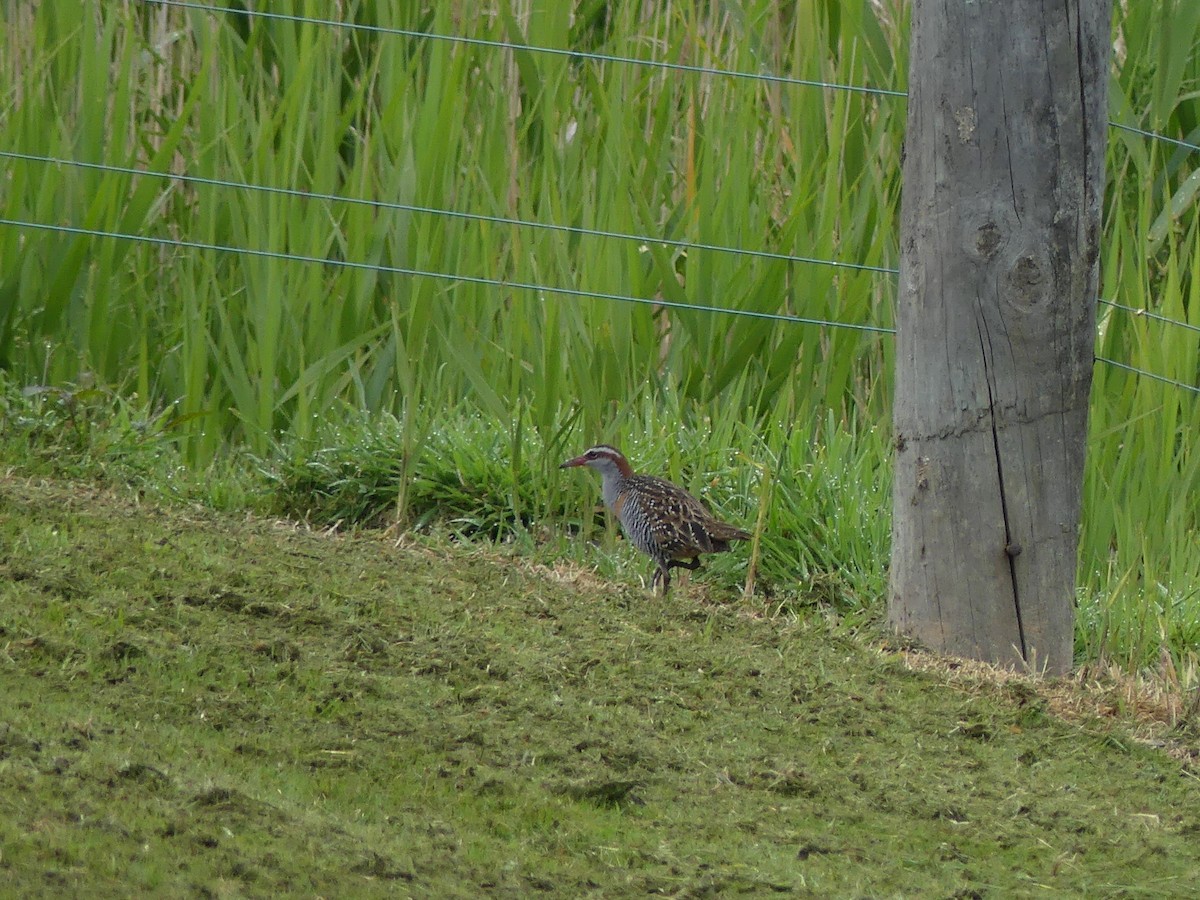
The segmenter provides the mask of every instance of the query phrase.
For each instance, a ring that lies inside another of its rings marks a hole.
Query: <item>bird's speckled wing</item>
[[[728,549],[728,541],[746,539],[751,536],[743,530],[715,519],[703,503],[686,491],[670,482],[653,476],[637,475],[630,479],[632,488],[637,491],[648,518],[654,541],[664,557],[670,559],[695,557],[699,553],[723,552]]]

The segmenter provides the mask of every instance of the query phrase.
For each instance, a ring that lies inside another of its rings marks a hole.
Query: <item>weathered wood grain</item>
[[[914,0],[902,210],[895,405],[896,465],[889,616],[893,625],[943,652],[1061,672],[1071,668],[1077,538],[1092,365],[1106,131],[1106,93],[1110,16],[1110,0],[1069,0],[1051,5],[1035,0]]]

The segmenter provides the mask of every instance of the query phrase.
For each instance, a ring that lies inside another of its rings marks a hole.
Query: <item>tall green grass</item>
[[[1088,657],[1108,657],[1130,665],[1158,659],[1161,648],[1187,649],[1193,663],[1200,640],[1200,546],[1197,539],[1197,497],[1200,492],[1200,396],[1170,383],[1142,377],[1100,362],[1095,369],[1080,567],[1081,645]],[[1102,304],[1098,323],[1097,354],[1190,386],[1200,384],[1200,251],[1196,196],[1200,178],[1200,153],[1113,128],[1110,132],[1101,297],[1191,326],[1186,328]],[[1113,121],[1200,143],[1200,44],[1200,6],[1179,0],[1161,4],[1121,4],[1115,28],[1115,73],[1110,105]]]
[[[469,395],[483,414],[504,421],[519,401],[538,429],[555,429],[566,408],[580,406],[580,431],[596,435],[611,428],[614,410],[648,387],[711,404],[748,371],[772,392],[790,378],[811,385],[810,408],[870,399],[866,369],[883,371],[881,343],[843,332],[454,281],[457,274],[649,299],[887,324],[891,289],[886,280],[772,259],[678,249],[649,240],[618,240],[215,185],[178,182],[19,161],[3,203],[7,217],[326,259],[330,265],[6,228],[8,249],[28,262],[4,280],[10,306],[0,356],[5,365],[61,383],[86,371],[208,416],[185,435],[188,454],[202,462],[230,439],[264,450],[277,432],[306,438],[316,418],[343,402],[399,413],[410,399],[438,404]],[[898,190],[894,163],[904,105],[896,99],[347,29],[302,22],[168,10],[132,3],[82,6],[68,17],[46,6],[20,24],[36,58],[7,72],[13,99],[1,146],[24,152],[227,180],[639,235],[885,265],[895,258],[888,223]],[[796,76],[895,86],[901,70],[876,22],[873,46],[830,24],[818,5],[788,19],[761,2],[736,19],[687,4],[581,8],[575,19],[563,4],[541,4],[524,16],[440,3],[427,12],[400,2],[375,4],[362,23],[712,67],[775,73],[803,59]],[[337,266],[338,261],[446,273],[443,279]]]
[[[844,609],[871,609],[886,584],[891,339],[884,335],[561,293],[555,289],[889,327],[894,280],[870,271],[678,246],[680,241],[882,267],[895,266],[903,98],[716,74],[713,68],[902,91],[906,79],[906,4],[707,2],[427,4],[388,0],[335,7],[349,27],[137,3],[5,4],[0,63],[0,150],[146,170],[164,178],[26,160],[5,159],[0,214],[11,219],[153,238],[154,242],[0,226],[0,365],[15,385],[72,386],[89,379],[147,408],[192,467],[202,468],[238,447],[265,459],[289,508],[335,519],[459,520],[465,532],[548,539],[579,529],[625,560],[593,514],[594,485],[554,469],[561,457],[599,439],[621,442],[641,467],[683,480],[729,514],[761,525],[750,559],[714,561],[717,576],[773,596],[831,600]],[[1161,639],[1180,653],[1195,645],[1200,603],[1190,592],[1200,566],[1191,493],[1199,466],[1191,446],[1200,406],[1188,392],[1099,365],[1081,563],[1081,651],[1138,663],[1156,656]],[[1197,322],[1196,155],[1126,132],[1111,132],[1103,297]],[[1113,118],[1195,141],[1198,13],[1179,1],[1118,11]],[[1195,334],[1105,307],[1097,346],[1102,354],[1186,382],[1196,381]],[[387,28],[573,51],[564,55],[387,33]],[[281,2],[272,13],[331,15],[326,5]],[[702,68],[700,72],[618,62],[611,56]],[[575,230],[520,227],[509,220],[562,224]],[[448,208],[486,219],[421,212]]]

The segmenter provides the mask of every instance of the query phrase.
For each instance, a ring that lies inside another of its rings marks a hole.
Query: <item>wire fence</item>
[[[499,40],[485,39],[349,22],[333,19],[249,9],[236,9],[185,0],[142,0],[143,3],[223,15],[233,14],[250,17],[349,30],[429,41],[441,41],[501,50],[517,51],[569,58],[574,61],[607,62],[683,73],[708,75],[776,84],[864,94],[903,99],[907,97],[906,91],[799,78],[771,73],[758,73],[609,54],[549,47]],[[1177,139],[1131,125],[1110,121],[1109,126],[1194,151],[1200,151],[1200,145]]]
[[[212,186],[369,207],[381,210],[401,211],[585,236],[629,241],[645,244],[652,243],[679,249],[721,252],[750,257],[897,275],[898,269],[730,246],[670,239],[658,236],[618,232],[469,212],[445,208],[423,206],[376,199],[368,199],[273,186],[178,174],[155,172],[134,168],[15,152],[0,149],[0,158],[69,166],[105,172],[175,181],[183,184]]]
[[[802,265],[824,266],[896,277],[898,268],[718,244],[678,240],[655,235],[604,230],[457,210],[174,173],[28,153],[0,148],[0,159],[77,168],[192,185],[268,193],[314,201],[354,205],[598,238],[669,247],[680,250],[722,253]],[[766,320],[795,325],[894,335],[896,329],[882,325],[831,320],[780,313],[694,304],[547,284],[372,263],[18,219],[0,218],[0,226],[48,231],[100,239],[112,239],[207,252],[242,255],[432,279],[547,294]],[[143,4],[177,8],[210,14],[246,16],[322,27],[347,29],[426,41],[444,41],[505,51],[518,51],[567,57],[576,60],[657,68],[664,71],[717,76],[833,91],[857,92],[887,98],[906,98],[902,91],[670,62],[372,25],[261,10],[237,9],[186,0],[142,0]],[[1200,332],[1199,326],[1099,297],[1098,304],[1171,327]],[[1199,395],[1200,387],[1099,355],[1095,361]],[[1200,151],[1200,145],[1111,120],[1112,128],[1193,152]]]
[[[145,3],[223,14],[232,13],[265,19],[283,20],[294,23],[338,28],[362,32],[432,41],[441,41],[486,48],[528,52],[568,58],[577,61],[604,62],[652,68],[666,71],[717,76],[776,84],[869,94],[886,97],[904,98],[907,94],[902,91],[797,78],[769,73],[757,73],[625,56],[548,47],[506,41],[476,38],[348,22],[332,19],[245,9],[236,10],[187,0],[141,0]]]
[[[448,273],[404,267],[226,245],[105,230],[10,219],[0,217],[0,226],[22,227],[99,238],[125,240],[174,248],[236,254],[349,269],[369,270],[382,273],[428,278],[534,292],[540,294],[555,294],[587,299],[608,300],[664,308],[731,315],[782,322],[890,334],[894,334],[894,329],[876,325],[833,321],[769,312],[702,305],[613,293],[609,293],[538,283],[500,279],[457,273]]]

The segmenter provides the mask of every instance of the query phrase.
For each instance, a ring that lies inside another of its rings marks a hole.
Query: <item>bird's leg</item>
[[[657,584],[661,581],[663,586],[662,592],[662,596],[665,597],[669,589],[670,583],[669,566],[657,566],[652,578],[651,589],[653,594]]]
[[[670,575],[670,569],[674,567],[684,568],[690,570],[695,570],[700,568],[700,561],[697,556],[689,560],[672,559],[659,566],[655,573],[651,586],[661,578],[663,585],[663,595],[665,598],[671,582]]]

